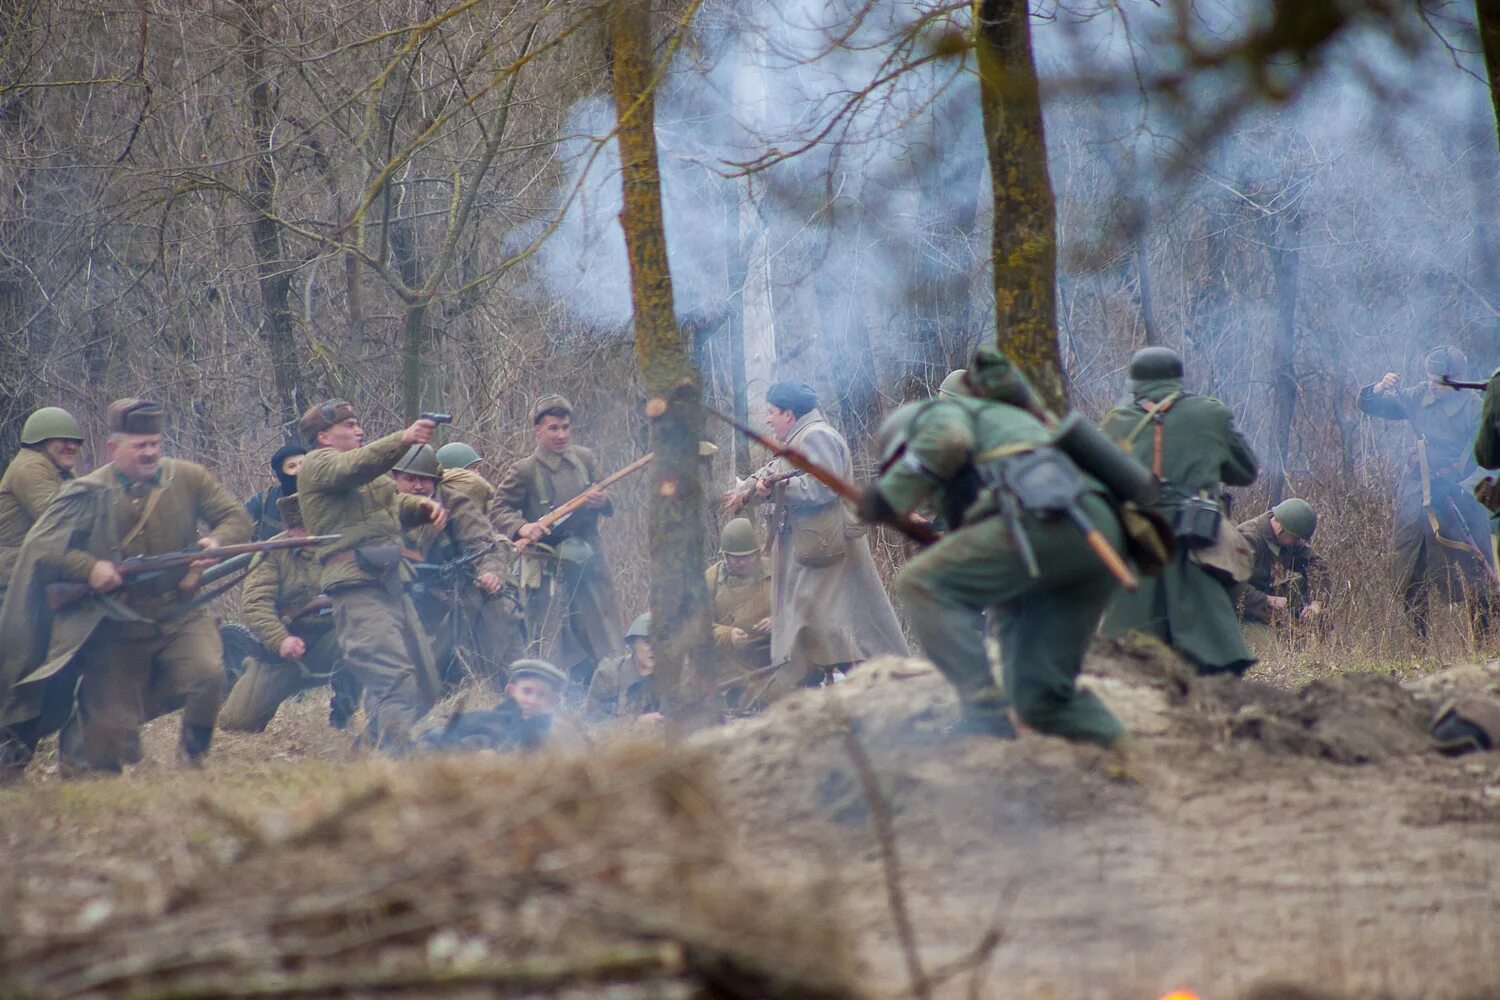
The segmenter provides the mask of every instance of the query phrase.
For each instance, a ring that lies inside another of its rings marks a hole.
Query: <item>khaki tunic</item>
[[[763,558],[758,558],[748,575],[736,575],[729,572],[726,562],[722,559],[708,568],[705,574],[705,582],[713,603],[713,639],[719,651],[725,677],[766,667],[771,661],[769,634],[742,648],[735,648],[732,643],[732,630],[738,628],[752,634],[756,625],[771,615],[771,573]]]
[[[488,512],[495,493],[495,487],[481,475],[469,469],[449,469],[442,472],[441,487],[462,493],[475,503],[481,512]]]
[[[1287,600],[1290,619],[1295,620],[1305,606],[1311,601],[1328,601],[1331,588],[1325,563],[1308,545],[1282,546],[1277,541],[1270,525],[1271,511],[1238,525],[1238,530],[1251,547],[1254,561],[1252,573],[1248,581],[1234,586],[1231,591],[1242,621],[1267,624],[1273,619],[1267,604],[1267,597],[1281,597]]]
[[[881,654],[908,655],[909,650],[888,597],[877,573],[865,532],[850,515],[845,515],[846,528],[843,555],[830,566],[801,565],[792,554],[795,535],[840,502],[833,492],[810,476],[798,475],[773,489],[772,612],[771,662],[793,664],[793,674],[806,675],[814,669],[855,662]],[[846,441],[814,408],[797,420],[786,442],[804,452],[815,462],[845,478],[852,477],[852,459]],[[794,472],[796,467],[779,457],[755,474],[757,478]]]
[[[568,670],[585,661],[599,662],[623,647],[623,630],[609,567],[598,531],[598,520],[613,513],[611,502],[600,508],[582,507],[541,539],[543,544],[554,549],[569,539],[585,543],[593,552],[585,563],[564,563],[531,545],[521,559],[520,574],[531,653]],[[499,531],[514,540],[521,528],[582,493],[602,478],[594,453],[583,447],[571,446],[560,455],[539,448],[513,464],[497,486],[491,516]]]
[[[0,478],[0,590],[9,585],[22,542],[26,534],[39,517],[46,506],[68,480],[75,478],[74,473],[61,471],[44,452],[30,447],[22,447]]]
[[[660,711],[660,706],[652,674],[642,674],[632,654],[608,658],[599,665],[590,683],[584,707],[585,719],[594,725],[614,720],[630,721],[642,714]]]

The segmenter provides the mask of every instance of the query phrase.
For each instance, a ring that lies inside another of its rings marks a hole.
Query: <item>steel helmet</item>
[[[415,476],[436,479],[441,478],[441,466],[436,454],[429,444],[413,445],[392,468],[392,472],[400,472]]]
[[[1273,508],[1272,512],[1283,529],[1295,535],[1303,541],[1309,540],[1315,531],[1317,520],[1316,513],[1308,502],[1299,498],[1289,498],[1282,501]]]
[[[760,551],[761,543],[758,533],[754,525],[748,518],[738,517],[728,522],[722,530],[720,550],[723,555],[741,556],[755,554]]]
[[[1129,367],[1129,378],[1138,381],[1179,378],[1183,377],[1184,371],[1183,359],[1177,351],[1163,347],[1148,347],[1137,351],[1132,357]]]
[[[64,439],[82,441],[83,436],[76,420],[67,410],[57,407],[43,407],[30,414],[24,423],[20,440],[23,445],[34,445],[50,439]]]
[[[649,612],[640,615],[633,621],[625,636],[627,642],[633,639],[644,638],[651,639],[652,617]]]
[[[444,469],[462,469],[467,468],[481,461],[481,457],[471,445],[463,442],[451,442],[444,445],[436,451],[436,458]]]

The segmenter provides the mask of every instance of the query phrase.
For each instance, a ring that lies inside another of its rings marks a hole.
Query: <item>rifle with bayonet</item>
[[[824,467],[795,447],[773,440],[715,409],[704,406],[705,411],[716,417],[778,457],[783,458],[797,469],[829,488],[840,498],[853,505],[859,505],[863,494],[859,488],[836,473]],[[941,536],[929,525],[918,521],[907,515],[892,512],[884,522],[920,544],[933,544]]]
[[[155,555],[131,557],[116,565],[117,570],[125,581],[124,586],[150,579],[168,571],[187,567],[196,562],[208,561],[222,563],[242,555],[251,555],[261,552],[327,543],[339,539],[339,534],[281,538],[271,540],[210,548],[193,548]],[[87,583],[49,583],[44,590],[49,607],[54,611],[75,603],[95,592]]]

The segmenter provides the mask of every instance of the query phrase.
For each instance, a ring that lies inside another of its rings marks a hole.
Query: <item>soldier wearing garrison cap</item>
[[[614,586],[598,528],[599,520],[614,513],[609,495],[595,485],[606,473],[591,450],[571,443],[573,406],[563,396],[551,394],[538,398],[529,411],[537,444],[532,453],[513,463],[497,485],[490,518],[506,537],[528,542],[518,566],[530,650],[567,670],[585,688],[597,663],[620,648],[623,641]],[[584,493],[589,497],[584,506],[546,532],[537,521],[560,505]]]
[[[413,724],[427,712],[438,695],[438,681],[427,636],[402,588],[410,573],[403,564],[401,528],[430,522],[439,529],[446,523],[447,511],[436,499],[398,494],[388,474],[412,446],[429,443],[437,426],[426,418],[368,444],[351,403],[331,399],[308,409],[301,419],[301,433],[309,450],[298,476],[300,507],[309,535],[340,534],[338,540],[317,547],[322,588],[332,599],[336,634],[346,665],[360,685],[375,745],[398,755],[409,748]]]
[[[440,529],[430,523],[404,529],[403,544],[419,569],[413,599],[433,646],[434,656],[445,685],[455,685],[467,676],[488,682],[498,691],[504,684],[506,667],[521,654],[524,643],[523,625],[513,594],[502,591],[508,575],[507,554],[487,516],[468,495],[441,482],[442,468],[430,445],[414,445],[392,470],[398,493],[436,498],[448,512],[447,523]],[[446,576],[431,568],[467,560],[467,564]]]
[[[833,492],[810,476],[793,474],[797,471],[785,458],[777,458],[736,485],[733,494],[770,508],[772,595],[770,662],[777,666],[776,681],[763,695],[768,700],[801,685],[815,684],[870,657],[882,654],[907,655],[908,649],[888,597],[876,571],[865,530]],[[767,424],[777,439],[806,453],[813,461],[845,478],[852,476],[852,457],[846,440],[822,417],[815,389],[800,381],[779,381],[766,390]]]
[[[124,581],[116,565],[126,558],[247,542],[252,526],[242,506],[201,465],[162,456],[163,411],[156,402],[125,398],[107,408],[109,464],[63,486],[26,538],[0,616],[0,726],[8,727],[10,742],[1,752],[16,774],[39,739],[68,721],[61,740],[62,763],[70,770],[116,771],[140,759],[139,727],[149,719],[182,707],[181,750],[190,761],[207,753],[223,696],[220,640],[210,611],[190,604],[202,566]],[[50,612],[43,590],[52,579],[87,584],[95,595]]]
[[[1434,348],[1424,359],[1425,381],[1404,389],[1394,371],[1359,390],[1358,409],[1377,419],[1408,423],[1415,435],[1397,480],[1393,529],[1397,582],[1407,613],[1418,633],[1426,635],[1429,597],[1447,602],[1464,601],[1480,626],[1488,623],[1492,600],[1493,559],[1487,514],[1463,484],[1474,470],[1472,447],[1476,427],[1480,422],[1481,400],[1473,394],[1444,386],[1442,377],[1460,377],[1468,360],[1455,346]]]
[[[65,410],[57,407],[45,407],[29,415],[22,428],[21,449],[0,478],[0,597],[8,585],[23,539],[43,510],[65,483],[75,478],[75,468],[83,436],[75,418]]]
[[[1250,547],[1254,560],[1249,579],[1232,587],[1232,596],[1248,635],[1271,625],[1309,621],[1321,614],[1330,596],[1331,586],[1323,560],[1310,547],[1317,522],[1316,513],[1308,502],[1299,498],[1287,498],[1260,516],[1239,524],[1238,530]]]

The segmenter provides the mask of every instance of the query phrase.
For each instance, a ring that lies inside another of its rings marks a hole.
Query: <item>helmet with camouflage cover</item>
[[[1317,521],[1316,513],[1308,502],[1299,498],[1289,498],[1282,501],[1272,509],[1272,513],[1285,531],[1289,532],[1304,541],[1310,540],[1315,530]]]
[[[413,445],[393,467],[392,471],[425,478],[437,479],[441,477],[441,465],[434,450],[427,444]]]
[[[1178,352],[1169,348],[1156,346],[1140,349],[1132,356],[1129,368],[1129,379],[1136,381],[1151,381],[1165,379],[1182,378],[1184,374],[1184,365],[1182,357]]]
[[[76,420],[68,411],[59,407],[43,407],[30,414],[24,423],[20,440],[23,445],[31,445],[38,444],[50,439],[62,439],[82,441],[83,436]]]
[[[956,369],[943,378],[938,388],[937,396],[941,398],[957,396],[967,396],[972,395],[965,380],[968,373],[968,369]]]
[[[436,458],[444,469],[462,469],[467,468],[481,461],[481,457],[472,446],[464,442],[451,442],[444,445],[436,451]]]
[[[720,550],[723,555],[741,556],[756,554],[760,551],[761,543],[758,533],[754,525],[748,518],[738,517],[728,522],[722,530]]]
[[[625,636],[627,642],[636,639],[651,639],[652,617],[649,612],[640,615],[633,621]]]

